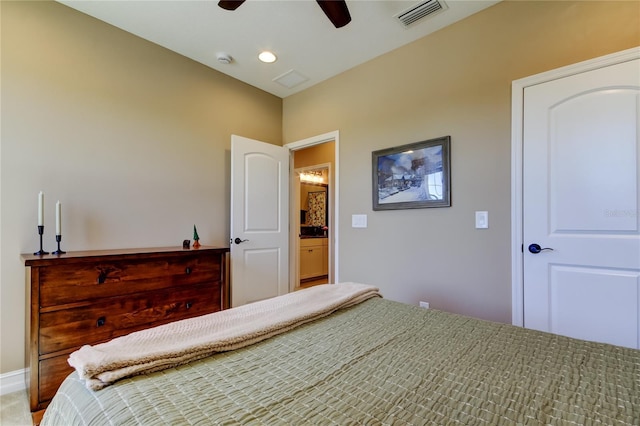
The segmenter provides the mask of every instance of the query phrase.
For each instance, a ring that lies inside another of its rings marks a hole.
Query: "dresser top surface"
[[[208,254],[212,254],[225,253],[229,251],[229,247],[224,247],[202,246],[196,249],[194,248],[184,249],[177,246],[171,247],[128,248],[120,249],[95,250],[77,251],[70,251],[60,255],[46,254],[48,255],[36,255],[29,253],[21,254],[21,258],[24,262],[26,266],[40,266],[50,264],[70,263],[82,261],[89,261],[97,257],[106,257],[139,258],[160,257],[171,255],[191,255],[199,253]]]

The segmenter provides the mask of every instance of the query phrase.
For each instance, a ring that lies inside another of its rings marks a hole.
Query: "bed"
[[[66,378],[46,411],[41,425],[115,425],[246,424],[279,425],[321,424],[416,425],[429,424],[494,425],[499,424],[640,425],[640,351],[615,346],[584,341],[395,302],[379,297],[371,297],[239,349],[223,351],[182,365],[120,379],[98,391],[89,390],[76,371]]]

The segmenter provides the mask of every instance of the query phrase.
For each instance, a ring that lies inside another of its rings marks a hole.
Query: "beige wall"
[[[334,152],[335,150],[335,142],[332,141],[316,145],[306,148],[294,151],[294,169],[313,166],[320,164],[327,163],[333,164],[335,156]]]
[[[230,134],[235,133],[281,145],[282,100],[55,2],[1,2],[2,35],[1,256],[0,295],[1,373],[24,368],[24,268],[19,254],[37,250],[37,194],[41,189],[45,194],[45,250],[54,251],[54,207],[57,199],[63,204],[63,250],[129,247],[179,246],[184,238],[191,238],[194,223],[203,244],[229,246],[229,164]]]
[[[504,322],[511,322],[510,245],[510,123],[511,81],[580,61],[640,45],[640,2],[543,1],[525,2],[505,1],[456,24],[378,58],[284,100],[284,138],[286,143],[335,130],[340,130],[340,209],[339,250],[340,280],[377,284],[387,298],[415,304],[420,300],[430,301],[432,307]],[[372,212],[371,185],[371,151],[446,135],[452,137],[452,207],[444,208]],[[488,210],[490,229],[474,230],[475,210]],[[351,229],[351,214],[368,214],[368,229]]]

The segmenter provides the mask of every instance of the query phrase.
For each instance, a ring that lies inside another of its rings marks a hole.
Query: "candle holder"
[[[65,254],[66,252],[61,250],[60,246],[61,240],[62,239],[61,235],[56,235],[55,240],[56,238],[57,246],[57,250],[51,253],[54,255],[56,255]]]
[[[43,242],[44,226],[42,225],[38,225],[38,231],[40,242],[40,250],[34,253],[34,255],[42,255],[49,254],[49,252],[44,251],[43,248]]]

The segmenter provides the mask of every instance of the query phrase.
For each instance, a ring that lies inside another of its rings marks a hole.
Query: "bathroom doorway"
[[[329,141],[324,143],[292,151],[293,175],[292,198],[292,221],[295,232],[291,249],[295,256],[294,290],[321,284],[333,283],[335,263],[333,260],[335,235],[333,219],[335,196],[334,184],[335,180],[335,141]]]
[[[329,241],[329,185],[330,163],[306,168],[293,170],[299,182],[299,206],[300,210],[299,221],[298,268],[297,287],[304,288],[329,283],[329,257],[328,253]]]

